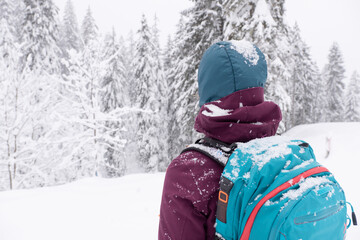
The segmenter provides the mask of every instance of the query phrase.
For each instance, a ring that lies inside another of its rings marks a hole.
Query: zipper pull
[[[357,226],[355,225],[357,225],[357,221],[356,216],[354,211],[352,211],[352,219],[353,225]]]
[[[352,213],[352,222],[354,226],[357,226],[357,220],[355,212],[352,205],[350,204],[352,203],[347,202],[346,203],[350,205]]]

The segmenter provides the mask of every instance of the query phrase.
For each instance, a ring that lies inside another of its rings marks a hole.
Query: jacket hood
[[[264,87],[267,77],[267,65],[264,54],[256,46],[245,40],[238,41],[220,42],[213,44],[210,48],[206,50],[201,60],[198,71],[198,79],[200,100],[199,105],[201,106],[206,103],[214,101],[240,90],[256,87]]]

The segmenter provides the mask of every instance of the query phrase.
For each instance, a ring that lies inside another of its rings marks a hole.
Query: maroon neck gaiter
[[[281,111],[278,105],[272,102],[264,101],[264,89],[261,87],[256,87],[235,92],[219,100],[207,103],[202,106],[199,113],[196,118],[194,127],[196,131],[204,134],[209,137],[228,143],[239,142],[246,142],[256,138],[261,138],[275,135],[279,124],[282,118]]]

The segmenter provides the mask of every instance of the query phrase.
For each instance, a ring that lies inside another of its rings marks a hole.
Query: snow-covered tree
[[[125,75],[127,90],[126,101],[125,106],[133,108],[138,107],[136,101],[136,89],[137,83],[135,77],[134,67],[136,66],[136,62],[134,62],[135,55],[136,45],[135,37],[133,31],[130,31],[127,36],[125,41],[121,36],[120,40],[122,51],[121,49],[121,54],[123,57],[124,63]],[[140,165],[138,150],[137,133],[136,135],[138,124],[137,120],[138,116],[136,115],[141,115],[142,113],[137,112],[133,112],[124,119],[124,126],[126,130],[126,142],[123,153],[126,167],[126,173],[142,172],[144,170]]]
[[[135,54],[135,52],[136,44],[134,39],[134,35],[133,31],[130,31],[126,39],[127,40],[121,39],[121,42],[123,42],[123,46],[125,46],[124,53],[125,67],[126,73],[126,77],[128,84],[130,84],[134,82],[133,79],[134,79],[133,75],[134,73],[132,70],[132,62],[134,58]]]
[[[14,36],[15,36],[17,41],[19,41],[21,38],[23,30],[23,24],[26,12],[25,9],[25,4],[23,0],[6,0],[10,2],[13,10],[11,15],[10,17],[12,24],[10,25],[14,26]]]
[[[103,93],[102,96],[102,111],[106,112],[117,108],[126,105],[127,97],[125,94],[127,93],[126,79],[124,62],[123,49],[118,40],[114,28],[112,33],[105,36],[104,45],[103,55],[102,57],[103,61],[106,61],[105,68],[105,74],[100,84]]]
[[[344,93],[345,83],[344,85],[345,73],[344,63],[343,61],[342,54],[337,43],[335,43],[331,46],[328,58],[328,62],[325,67],[324,73],[324,77],[326,85],[327,98],[326,100],[327,106],[326,111],[327,121],[335,122],[344,120],[343,113],[344,115]]]
[[[0,3],[0,19],[4,19],[8,21],[9,20],[12,13],[11,2],[12,1],[6,0],[2,0]]]
[[[289,28],[283,20],[284,10],[284,0],[277,1],[273,0],[270,1],[262,0],[238,1],[232,0],[224,0],[224,36],[225,40],[238,40],[245,39],[257,45],[265,55],[268,65],[268,76],[267,85],[265,89],[266,93],[266,98],[273,101],[279,105],[282,111],[284,120],[280,125],[279,130],[284,132],[285,128],[284,122],[288,122],[291,110],[291,99],[288,92],[290,85],[291,72],[287,65],[290,58],[290,54],[291,50],[288,37]]]
[[[316,86],[321,83],[319,77],[318,68],[310,56],[309,49],[301,38],[299,29],[297,23],[292,31],[291,30],[290,42],[292,49],[291,53],[293,62],[289,64],[291,67],[291,86],[289,90],[289,94],[292,100],[291,111],[291,117],[286,124],[287,129],[300,124],[310,123],[314,121],[316,112],[316,99],[318,94]]]
[[[151,29],[151,36],[153,45],[152,50],[154,82],[155,86],[153,87],[154,91],[152,94],[154,95],[154,100],[157,104],[156,111],[156,118],[154,118],[154,125],[156,128],[156,130],[154,129],[153,135],[158,137],[157,142],[158,146],[156,151],[157,163],[157,170],[165,171],[170,161],[167,150],[168,148],[167,136],[168,122],[167,108],[168,102],[168,86],[166,80],[165,81],[164,69],[162,61],[162,51],[160,45],[159,33],[158,24],[158,19],[155,14],[153,25]]]
[[[59,63],[58,59],[60,51],[58,47],[57,38],[58,40],[58,26],[57,17],[58,9],[51,0],[24,0],[25,10],[25,18],[22,24],[23,29],[22,34],[22,39],[23,45],[22,49],[23,55],[22,60],[23,68],[29,68],[31,71],[40,69],[50,73],[58,71]]]
[[[78,54],[74,54],[70,59],[70,74],[65,80],[70,83],[69,88],[70,93],[69,95],[74,102],[79,101],[78,106],[81,110],[74,110],[80,113],[74,117],[81,118],[78,135],[80,139],[78,151],[72,156],[73,160],[77,158],[79,171],[82,176],[97,176],[102,174],[103,162],[102,158],[104,149],[101,144],[102,139],[101,136],[102,132],[101,127],[103,123],[98,120],[101,114],[100,89],[100,80],[102,76],[102,66],[100,66],[101,60],[100,54],[101,50],[101,45],[98,40],[97,29],[96,25],[89,7],[82,23],[82,41],[84,44],[82,51]]]
[[[188,9],[183,12],[184,18],[180,21],[175,38],[173,53],[171,55],[177,57],[174,60],[174,66],[167,75],[172,82],[171,91],[173,91],[173,97],[174,101],[171,104],[170,114],[175,114],[175,118],[177,122],[173,124],[171,136],[178,144],[171,146],[172,151],[178,154],[186,145],[192,142],[198,135],[193,129],[194,121],[199,109],[198,100],[197,70],[202,56],[206,49],[212,44],[223,39],[222,28],[223,24],[222,13],[222,6],[219,1],[209,0],[202,1],[194,1],[194,6]],[[174,153],[170,153],[172,157]]]
[[[61,41],[64,49],[67,50],[73,49],[77,51],[79,50],[81,45],[80,38],[80,34],[76,15],[74,9],[73,5],[72,0],[68,0],[65,6],[63,19],[61,29]]]
[[[360,75],[355,71],[354,71],[350,79],[349,86],[348,84],[346,96],[345,115],[345,120],[354,122],[355,121],[360,121]]]
[[[320,72],[320,70],[317,65],[313,65],[315,66],[315,81],[316,83],[314,88],[314,92],[316,93],[313,103],[314,107],[314,111],[313,121],[314,123],[318,122],[322,122],[325,121],[325,117],[324,110],[326,107],[326,92],[325,83],[323,77],[323,76]]]
[[[138,38],[136,42],[133,63],[132,61],[133,76],[133,81],[131,81],[131,104],[142,109],[147,110],[152,112],[152,114],[146,113],[137,114],[136,138],[130,140],[136,144],[137,151],[139,154],[138,158],[146,171],[154,171],[165,168],[164,160],[167,164],[166,139],[165,140],[166,129],[166,102],[164,94],[166,88],[161,60],[161,55],[156,16],[152,29],[148,25],[144,15],[141,21],[141,26],[138,32]]]
[[[126,75],[124,55],[124,49],[120,44],[118,40],[114,28],[111,34],[106,35],[105,39],[105,43],[102,60],[105,66],[104,75],[101,79],[100,86],[101,112],[107,113],[128,105],[127,103],[128,99],[128,87],[126,81]],[[114,147],[112,141],[107,143],[106,151],[104,156],[104,160],[106,167],[107,176],[120,176],[124,174],[126,166],[125,158],[124,154],[124,150],[120,151],[118,147]],[[119,118],[119,121],[109,121],[105,123],[108,128],[114,130],[110,135],[114,138],[124,138],[122,128],[124,127],[123,120]]]
[[[136,101],[136,95],[135,97],[136,87],[137,82],[136,84],[135,78],[134,76],[135,72],[133,68],[136,64],[136,62],[134,62],[136,47],[136,42],[134,38],[135,37],[133,31],[129,31],[126,41],[122,40],[124,47],[125,45],[124,54],[124,64],[129,94],[129,104],[130,106],[134,106]]]
[[[163,64],[164,70],[165,72],[173,67],[173,63],[174,59],[173,58],[170,54],[175,46],[174,45],[173,39],[172,39],[171,35],[168,35],[167,41],[164,49],[163,50]]]
[[[150,48],[151,42],[150,30],[144,15],[143,14],[141,21],[141,26],[137,33],[137,38],[134,42],[135,46],[131,63],[132,75],[129,84],[130,102],[131,106],[145,109],[148,98],[149,84],[149,79],[152,72],[149,58],[151,54]],[[133,124],[129,125],[135,134],[129,136],[129,140],[127,148],[132,150],[132,154],[128,156],[133,159],[137,159],[137,164],[141,166],[144,170],[146,168],[149,157],[149,144],[144,141],[142,137],[146,132],[148,121],[145,120],[149,117],[147,116],[143,116],[142,112],[132,116],[132,119],[136,119]],[[134,166],[137,168],[140,166]]]
[[[58,118],[64,123],[64,138],[68,137],[71,141],[63,142],[63,147],[66,154],[63,158],[63,167],[71,174],[74,179],[85,176],[102,176],[106,177],[119,176],[123,174],[126,167],[122,154],[126,142],[125,135],[132,135],[125,132],[124,125],[124,120],[141,111],[134,110],[124,105],[122,101],[124,91],[123,87],[124,81],[122,73],[121,54],[120,47],[115,35],[111,34],[106,37],[105,46],[101,46],[94,41],[91,45],[87,45],[82,53],[76,54],[70,58],[70,74],[65,76],[66,80],[64,84],[67,86],[67,93],[62,95],[63,101],[61,106],[59,106]],[[117,90],[121,92],[114,92]]]
[[[136,42],[136,46],[134,59],[132,63],[134,70],[134,93],[132,101],[135,104],[143,108],[145,107],[148,102],[149,96],[147,92],[150,87],[149,84],[150,84],[149,79],[152,74],[151,50],[152,41],[150,31],[145,15],[142,15],[141,26],[137,33],[138,33],[138,38]]]
[[[16,140],[17,132],[14,130],[18,127],[16,120],[18,104],[18,89],[16,85],[19,79],[18,76],[18,71],[19,47],[11,30],[7,20],[9,16],[2,11],[0,18],[0,97],[0,150],[2,157],[0,164],[0,172],[3,172],[2,176],[8,176],[6,181],[4,177],[0,179],[0,190],[7,186],[11,189],[13,188],[14,176],[16,173],[16,164],[14,156],[17,151],[17,138]],[[0,5],[3,11],[6,4],[3,3]]]
[[[98,28],[92,15],[92,13],[90,7],[88,7],[87,11],[82,23],[81,30],[82,41],[84,45],[88,45],[89,43],[90,42],[98,38]]]
[[[183,148],[183,143],[180,143],[180,129],[179,124],[181,121],[181,119],[177,119],[176,113],[178,110],[176,106],[175,102],[179,93],[176,88],[180,85],[175,82],[175,77],[177,77],[178,73],[181,69],[177,67],[176,62],[178,62],[184,57],[181,54],[180,48],[181,36],[183,35],[185,22],[182,14],[177,25],[177,29],[176,34],[173,41],[166,46],[164,54],[165,57],[164,62],[164,67],[165,75],[169,91],[167,113],[169,121],[168,124],[168,154],[170,160],[176,157]]]
[[[174,43],[170,36],[169,36],[165,47],[163,51],[164,75],[165,75],[166,87],[164,95],[167,97],[166,111],[167,121],[166,139],[168,150],[167,148],[168,161],[174,158],[177,153],[178,155],[177,149],[178,139],[173,136],[177,136],[178,132],[176,133],[174,132],[178,129],[177,126],[177,120],[175,114],[175,110],[173,105],[175,100],[175,97],[173,89],[175,88],[174,83],[174,77],[175,77],[172,73],[175,67],[174,62],[177,56],[174,56],[175,50],[174,52],[175,47]]]
[[[154,171],[158,170],[159,162],[162,157],[161,142],[162,129],[160,124],[162,120],[162,109],[161,102],[163,98],[163,90],[161,86],[163,83],[162,69],[160,63],[160,51],[158,41],[158,37],[153,35],[157,30],[151,32],[144,14],[141,21],[141,26],[138,32],[138,38],[136,44],[135,54],[133,63],[134,75],[134,82],[135,86],[134,91],[134,96],[132,99],[136,106],[142,109],[152,111],[152,114],[138,114],[137,118],[138,124],[137,123],[136,139],[140,161],[146,171]]]
[[[14,12],[13,19],[17,16],[23,16],[21,23],[15,21],[10,25],[2,20],[0,31],[1,40],[0,47],[2,52],[0,61],[2,76],[6,77],[1,82],[2,93],[1,97],[2,105],[1,117],[3,121],[0,127],[5,133],[6,159],[10,184],[8,188],[43,186],[49,181],[49,176],[52,170],[55,152],[52,135],[57,126],[56,118],[54,118],[55,107],[58,102],[56,76],[58,65],[59,49],[57,45],[57,9],[51,1],[31,0],[24,0],[22,4],[13,4],[16,9],[24,9],[24,15]],[[10,26],[21,27],[21,46],[18,42],[18,31],[12,32]]]

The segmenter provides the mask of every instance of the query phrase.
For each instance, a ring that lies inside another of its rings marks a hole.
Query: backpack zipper
[[[311,176],[314,175],[325,172],[330,172],[324,167],[319,166],[321,167],[316,167],[308,170],[302,173],[274,189],[269,193],[262,198],[256,205],[249,216],[244,228],[244,229],[240,238],[240,240],[248,240],[250,236],[251,230],[252,227],[255,220],[256,216],[260,209],[265,203],[267,201],[274,197],[279,193],[291,187],[301,181],[301,180]]]

